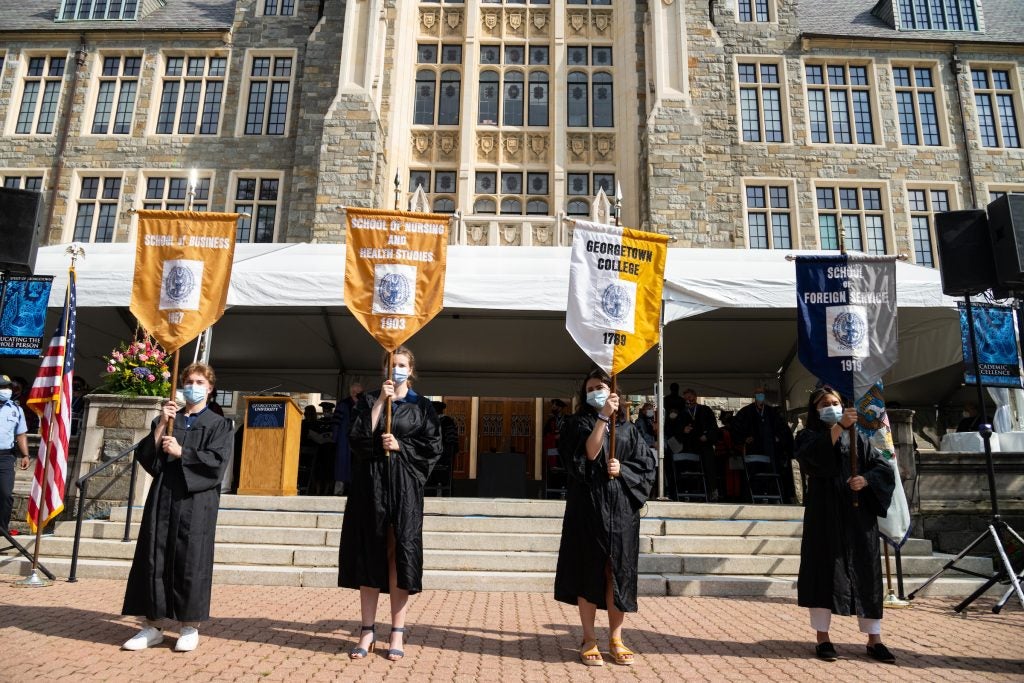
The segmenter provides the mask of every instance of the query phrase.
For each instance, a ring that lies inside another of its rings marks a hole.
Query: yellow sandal
[[[634,664],[634,653],[626,647],[620,638],[611,638],[609,642],[609,652],[614,662],[619,665],[630,666]]]
[[[596,641],[592,641],[591,647],[586,649],[587,641],[583,641],[580,647],[580,658],[582,663],[587,666],[603,666],[604,662],[603,658],[597,646]]]

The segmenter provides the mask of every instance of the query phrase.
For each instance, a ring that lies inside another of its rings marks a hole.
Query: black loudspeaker
[[[997,281],[1002,288],[1019,291],[1024,289],[1024,195],[1007,194],[987,205],[988,221],[996,272]]]
[[[35,264],[40,232],[39,216],[41,204],[41,196],[39,192],[8,188],[0,188],[0,270],[32,274]]]
[[[997,286],[995,267],[985,210],[963,210],[935,214],[935,228],[943,293],[952,296],[973,295]]]

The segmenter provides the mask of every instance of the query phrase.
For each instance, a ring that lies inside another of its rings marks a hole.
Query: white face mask
[[[609,394],[608,390],[598,389],[587,393],[587,397],[586,400],[589,405],[597,409],[603,408],[608,398]]]
[[[654,409],[649,409],[644,411],[645,416],[649,418],[653,418],[655,413]]]
[[[10,400],[12,396],[12,390],[8,388],[9,389],[0,389],[0,402],[6,402]]]
[[[832,425],[837,424],[840,420],[842,418],[843,410],[842,406],[826,406],[818,410],[821,420],[827,424]]]

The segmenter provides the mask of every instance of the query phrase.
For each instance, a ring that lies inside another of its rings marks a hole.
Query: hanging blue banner
[[[895,259],[891,257],[835,254],[796,257],[796,272],[798,315],[798,349],[800,362],[823,383],[832,387],[851,400],[863,396],[898,359]]]
[[[0,293],[0,357],[39,357],[41,353],[46,316],[53,276],[32,276],[8,275],[3,278]]]
[[[983,303],[972,303],[971,308],[974,320],[975,336],[982,386],[1013,388],[1022,388],[1017,339],[1013,308]],[[977,384],[974,372],[973,355],[971,347],[965,304],[958,302],[965,373],[965,383],[969,385]]]

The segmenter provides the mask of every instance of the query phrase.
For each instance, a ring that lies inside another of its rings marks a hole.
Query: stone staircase
[[[787,506],[651,502],[641,522],[640,591],[641,595],[795,596],[803,508]],[[425,588],[478,591],[552,591],[564,504],[560,501],[428,498],[425,507]],[[335,497],[287,497],[223,496],[219,516],[214,576],[216,583],[303,586],[335,586],[344,499]],[[127,507],[112,507],[109,520],[84,521],[78,577],[126,579],[135,544],[121,542]],[[902,548],[905,583],[908,592],[941,567],[950,557],[933,553],[929,540],[912,539]],[[43,537],[42,562],[59,577],[68,576],[74,535],[74,521],[59,523],[54,535]],[[949,572],[929,587],[928,595],[967,596],[981,580]],[[0,572],[26,574],[29,564],[10,550],[0,556]],[[993,571],[988,558],[966,558],[962,565],[979,572]],[[132,539],[137,537],[141,509],[133,510]],[[32,539],[21,535],[22,543],[30,547]]]

